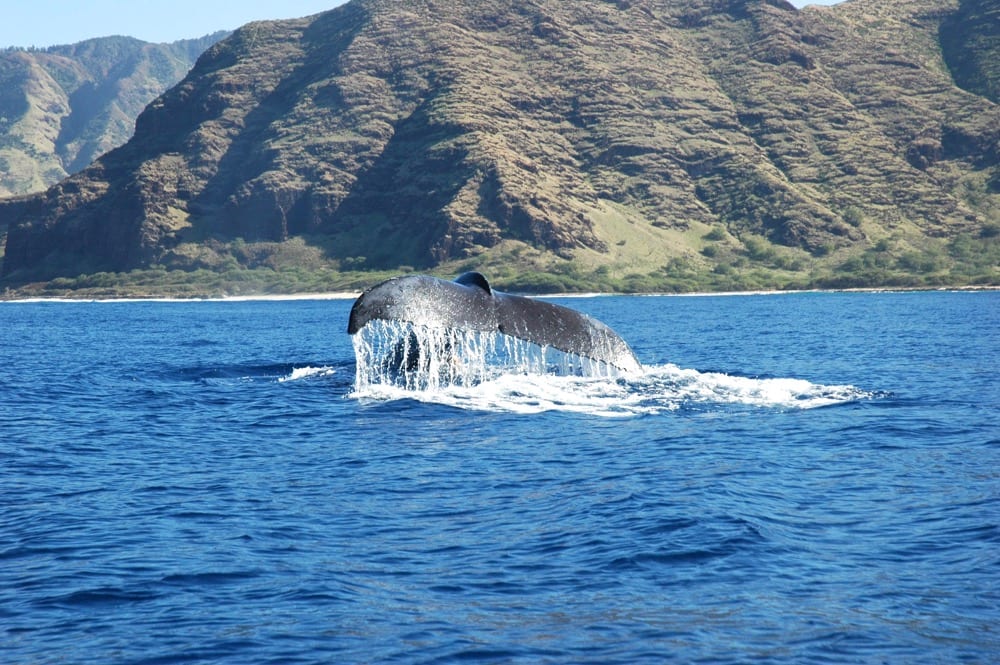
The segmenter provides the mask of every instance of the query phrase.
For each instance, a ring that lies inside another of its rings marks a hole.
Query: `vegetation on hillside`
[[[164,294],[352,290],[390,274],[419,269],[449,276],[468,268],[484,270],[499,287],[519,291],[663,291],[1000,285],[997,239],[1000,218],[1000,109],[991,98],[998,56],[995,23],[987,0],[860,0],[799,11],[779,0],[519,1],[356,0],[313,18],[248,25],[208,50],[188,76],[139,115],[133,140],[40,195],[0,202],[0,228],[8,228],[1,284],[13,293],[35,291],[133,294],[159,287]]]
[[[713,264],[675,258],[656,268],[638,271],[612,270],[607,266],[583,267],[580,262],[547,256],[525,245],[466,261],[443,264],[431,273],[447,279],[469,270],[484,272],[496,289],[522,293],[673,293],[866,288],[970,288],[998,286],[997,268],[1000,264],[1000,226],[991,226],[978,235],[962,234],[919,250],[890,238],[864,251],[835,255],[818,264],[756,238],[734,246],[726,234],[717,229],[704,235],[703,254],[727,253],[726,260]],[[163,265],[123,272],[101,272],[41,281],[0,281],[0,299],[39,297],[78,298],[166,297],[195,298],[259,295],[354,293],[385,279],[414,270],[406,265],[393,270],[363,270],[364,257],[340,263],[324,262],[298,241],[289,241],[284,262],[273,262],[274,248],[244,244],[234,255],[251,256],[259,248],[261,256],[272,257],[264,264],[228,259],[226,265],[190,270],[168,270]]]

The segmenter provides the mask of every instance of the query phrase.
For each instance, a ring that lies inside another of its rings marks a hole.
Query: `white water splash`
[[[795,378],[754,378],[684,369],[671,364],[644,367],[642,373],[628,375],[608,365],[501,335],[470,331],[423,328],[400,322],[373,321],[353,337],[357,366],[353,398],[385,401],[411,399],[474,410],[523,413],[536,413],[554,410],[604,416],[630,416],[660,413],[685,408],[717,408],[728,405],[780,408],[807,409],[870,398],[872,394],[848,385],[822,385]]]
[[[331,367],[312,367],[309,366],[300,368],[293,368],[291,374],[277,379],[280,383],[316,377],[333,375],[335,373],[335,369]]]
[[[705,373],[668,364],[647,369],[643,381],[636,386],[659,403],[668,403],[677,406],[696,403],[713,404],[724,404],[807,409],[870,398],[873,394],[848,385],[825,385],[794,378],[760,378],[737,376],[712,372]]]

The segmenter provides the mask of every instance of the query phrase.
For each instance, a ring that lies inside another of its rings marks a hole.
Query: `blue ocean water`
[[[994,662],[1000,660],[1000,447],[1000,293],[926,292],[556,299],[609,323],[632,344],[645,369],[641,376],[598,378],[504,374],[475,385],[412,391],[355,386],[355,351],[345,330],[350,301],[0,303],[0,661],[14,663],[327,663]]]

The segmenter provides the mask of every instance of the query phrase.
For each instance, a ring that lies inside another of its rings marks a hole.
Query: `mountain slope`
[[[169,44],[152,44],[125,37],[109,37],[41,50],[9,49],[0,53],[0,197],[39,191],[82,169],[103,153],[126,142],[132,134],[135,118],[147,104],[186,75],[201,52],[226,34],[219,33],[198,39],[185,40]]]
[[[979,0],[960,0],[958,11],[947,16],[940,26],[940,37],[943,54],[957,85],[976,95],[983,96],[996,103],[1000,103],[1000,37],[1000,5]]]
[[[11,224],[3,274],[42,277],[160,265],[183,268],[265,264],[281,244],[298,236],[339,265],[432,267],[450,261],[499,259],[527,251],[548,266],[546,255],[612,271],[717,270],[747,258],[798,267],[883,245],[923,252],[940,238],[979,233],[1000,222],[997,151],[1000,113],[992,101],[955,85],[939,37],[960,12],[957,0],[853,0],[834,7],[798,11],[781,0],[552,0],[459,2],[356,0],[330,12],[300,20],[249,24],[207,51],[189,75],[140,114],[132,141],[42,195],[0,205],[0,221]]]

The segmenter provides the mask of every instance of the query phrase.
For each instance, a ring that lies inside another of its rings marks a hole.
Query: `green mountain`
[[[232,276],[253,268],[320,271],[334,282],[342,270],[484,268],[507,287],[660,289],[990,283],[1000,282],[1000,109],[995,102],[997,13],[991,0],[850,0],[836,6],[796,9],[782,0],[355,0],[332,11],[298,20],[249,24],[207,51],[185,79],[149,105],[137,120],[133,140],[41,194],[0,204],[0,225],[10,225],[3,271],[7,283],[109,271],[203,269]]]
[[[229,33],[221,32],[206,37],[167,44],[153,44],[126,37],[106,37],[42,50],[8,49],[0,52],[0,198],[41,191],[87,166],[103,153],[126,142],[132,135],[135,118],[148,103],[184,77],[202,51]]]

